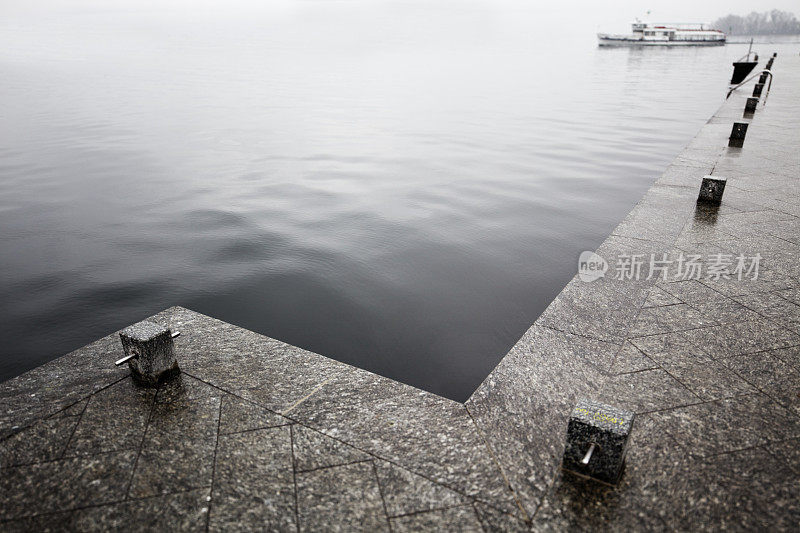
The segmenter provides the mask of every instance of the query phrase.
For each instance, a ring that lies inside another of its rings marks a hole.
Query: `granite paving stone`
[[[738,302],[757,312],[762,316],[772,319],[781,319],[787,322],[791,322],[796,323],[800,322],[800,306],[791,301],[784,298],[779,294],[780,291],[759,293],[738,296],[733,298]]]
[[[730,502],[735,502],[736,516],[740,517],[741,522],[738,527],[748,528],[752,530],[787,531],[795,530],[800,519],[800,510],[797,505],[800,489],[795,472],[762,448],[755,448],[728,454],[723,454],[710,459],[708,471],[718,472],[719,483],[722,492],[726,494]]]
[[[151,447],[146,447],[142,449],[137,461],[135,471],[128,494],[129,498],[142,498],[211,486],[215,444],[213,440],[207,441],[188,441],[171,448],[160,449]]]
[[[755,388],[720,362],[707,362],[691,363],[684,365],[665,365],[663,368],[701,399],[707,401],[733,397],[756,392]]]
[[[171,403],[180,400],[182,401],[205,398],[211,396],[219,396],[222,391],[189,375],[182,371],[175,379],[171,379],[159,386],[156,398],[156,403]]]
[[[672,455],[679,449],[675,441],[664,429],[664,419],[670,416],[671,409],[637,415],[634,423],[634,427],[631,433],[626,460],[626,469],[631,465],[650,464],[652,454],[660,454],[666,456]]]
[[[523,521],[518,517],[501,512],[490,506],[476,501],[473,506],[484,531],[499,531],[513,533],[520,533],[530,531],[529,523]]]
[[[86,457],[77,457],[23,466],[4,468],[0,477],[0,500],[3,504],[0,508],[0,520],[14,519],[49,512],[73,509],[78,507],[120,501],[124,498],[127,484],[136,456],[134,451],[108,453]]]
[[[234,433],[256,429],[261,429],[289,424],[290,420],[255,404],[232,395],[227,394],[222,397],[219,430],[221,434]]]
[[[611,487],[590,481],[571,473],[561,471],[557,476],[534,520],[533,531],[579,531],[610,530],[609,524],[614,523],[620,506],[621,495]],[[624,524],[633,530],[637,529],[629,520]],[[652,517],[645,521],[653,528]],[[661,527],[661,522],[655,522]],[[640,527],[644,524],[634,524]]]
[[[86,508],[73,513],[71,528],[80,531],[154,531],[159,530],[182,531],[204,531],[207,522],[209,489],[201,489],[158,497],[135,500],[113,505]]]
[[[373,457],[367,453],[317,431],[296,424],[292,429],[293,452],[296,470],[301,472],[313,470],[318,468],[334,466],[368,460]]]
[[[763,448],[774,456],[778,462],[792,470],[796,475],[800,476],[800,439],[791,439],[779,442],[772,442]]]
[[[589,284],[581,281],[576,276],[547,308],[537,320],[536,324],[565,332],[621,345],[629,329],[639,313],[639,309],[646,299],[653,282],[644,281],[640,282],[633,281],[619,282],[607,277],[599,279]],[[606,252],[605,261],[613,260],[612,256]]]
[[[140,387],[134,383],[132,379],[126,378],[92,396],[83,414],[66,451],[67,455],[103,453],[117,450],[139,448],[156,395],[156,389]],[[113,440],[107,437],[114,435]]]
[[[605,377],[594,362],[612,361],[618,346],[577,335],[568,334],[537,325],[530,329],[486,379],[466,404],[478,427],[491,447],[528,516],[532,516],[551,481],[564,448],[568,416],[578,398],[586,396],[599,387]]]
[[[185,440],[206,440],[216,436],[219,422],[221,400],[218,395],[204,398],[192,399],[186,398],[169,403],[155,405],[151,414],[144,442],[144,447],[165,448]]]
[[[20,432],[0,441],[0,468],[19,465],[55,460],[62,456],[78,422],[78,417],[58,417],[41,420]]]
[[[800,267],[796,260],[800,252],[800,247],[789,242],[769,235],[761,234],[757,235],[739,235],[729,248],[730,252],[735,256],[743,255],[747,257],[754,257],[758,254],[762,257],[758,264],[788,278],[796,278],[800,272]],[[738,281],[735,277],[730,279]],[[778,289],[782,287],[774,287]]]
[[[669,530],[668,521],[671,513],[679,512],[686,506],[686,498],[692,493],[691,488],[700,481],[695,465],[686,457],[678,457],[658,454],[647,462],[629,462],[620,484],[614,487],[596,483],[567,472],[560,471],[534,520],[533,531],[618,531]]]
[[[484,532],[480,522],[473,507],[469,505],[418,513],[390,519],[392,531],[403,532],[434,531],[453,532]]]
[[[646,240],[657,242],[672,243],[681,231],[689,215],[693,212],[694,206],[685,200],[692,196],[696,197],[696,192],[685,188],[656,185],[652,186],[627,217],[613,230],[612,235]]]
[[[673,409],[665,412],[659,423],[670,436],[690,454],[705,457],[761,445],[773,440],[781,440],[800,435],[800,420],[795,416],[763,394],[758,393],[747,396],[743,396]]]
[[[228,435],[220,435],[216,456],[209,523],[210,529],[215,531],[237,529],[296,530],[296,516],[295,493],[290,430],[288,426],[270,428]]]
[[[759,320],[758,313],[757,313],[736,300],[726,298],[702,302],[697,302],[690,304],[694,309],[707,316],[713,316],[718,323],[722,324],[731,324],[746,321]]]
[[[40,515],[2,522],[3,531],[9,533],[27,533],[33,531],[44,533],[51,533],[60,532],[72,529],[74,511],[67,511]]]
[[[140,498],[210,486],[219,421],[220,397],[203,397],[192,399],[184,397],[169,403],[155,405],[142,445],[129,491],[129,497]]]
[[[618,353],[610,370],[611,374],[621,374],[657,368],[659,368],[659,364],[645,354],[629,341],[626,342]]]
[[[209,489],[194,491],[117,503],[93,506],[67,512],[61,512],[7,522],[1,525],[4,531],[13,532],[25,532],[36,531],[42,533],[69,531],[135,531],[139,532],[163,530],[178,531],[204,531],[207,520]]]
[[[683,164],[676,162],[671,162],[662,175],[656,180],[657,184],[665,186],[682,187],[694,187],[699,188],[705,172],[705,167],[699,167]]]
[[[85,398],[68,406],[52,414],[49,418],[74,417],[82,415],[88,403],[89,398]]]
[[[628,333],[632,337],[637,337],[689,330],[719,324],[716,320],[710,316],[700,312],[687,304],[679,304],[668,306],[654,307],[642,309],[635,322]]]
[[[656,307],[664,305],[671,305],[683,303],[680,299],[662,289],[660,286],[656,285],[650,289],[650,290],[643,306],[645,308],[652,307]]]
[[[586,289],[574,289],[576,295],[585,290],[594,296],[584,297],[577,296],[575,300],[564,297],[556,300],[547,308],[537,321],[537,325],[548,327],[566,333],[583,336],[610,343],[620,344],[624,341],[626,333],[638,315],[639,301],[628,305],[619,303],[617,296],[612,294],[596,294]],[[642,289],[641,293],[643,301],[646,292]]]
[[[770,352],[773,355],[793,366],[796,370],[800,370],[800,345],[786,348],[777,349]]]
[[[700,399],[670,374],[660,369],[653,369],[610,377],[598,391],[596,395],[597,401],[619,408],[639,413],[698,403]]]
[[[756,224],[757,229],[762,232],[788,241],[796,245],[800,245],[800,218],[794,218],[785,220],[772,221]],[[794,204],[800,203],[795,197]]]
[[[704,303],[725,299],[725,295],[714,290],[712,286],[707,286],[697,280],[691,279],[687,280],[665,283],[661,283],[658,287],[667,293],[672,295],[683,303],[691,304]]]
[[[512,512],[516,507],[515,500],[481,436],[477,432],[470,416],[461,404],[435,396],[381,377],[358,371],[344,379],[330,383],[291,411],[290,418],[378,457],[390,461],[468,495],[494,504]],[[436,432],[431,425],[431,421],[436,421]]]
[[[467,504],[470,502],[464,496],[450,489],[388,462],[379,460],[375,463],[379,484],[388,515],[392,517]]]
[[[373,464],[369,462],[363,462],[315,470],[297,474],[297,494],[300,531],[389,531],[389,526]]]
[[[675,246],[680,250],[690,250],[694,249],[696,245],[706,243],[724,241],[735,238],[728,233],[721,230],[716,224],[720,213],[725,213],[726,209],[730,207],[727,202],[722,206],[710,206],[702,204],[696,204],[694,213],[682,232],[675,241]],[[670,272],[673,276],[669,281],[678,281],[673,277],[677,273],[677,269],[671,269]],[[698,188],[700,179],[698,178]]]
[[[779,296],[796,304],[800,304],[800,289],[794,287],[790,288],[780,289],[775,291]]]
[[[2,404],[0,404],[0,439],[4,439],[28,427],[39,420],[37,408],[25,404],[29,403],[23,398],[16,398],[9,400],[4,399]]]
[[[760,352],[750,356],[734,357],[721,360],[722,364],[771,398],[785,407],[793,409],[800,415],[800,371],[799,371],[772,352]]]
[[[630,343],[660,365],[685,365],[703,362],[708,362],[712,360],[710,356],[688,338],[692,334],[685,332],[679,332],[639,337],[631,339]],[[695,336],[702,337],[702,330]]]
[[[0,418],[0,438],[11,433],[14,426],[23,427],[42,417],[49,416],[102,389],[124,377],[127,373],[109,363],[118,352],[120,342],[111,335],[106,337],[10,380],[4,382],[0,395],[4,407],[14,407],[12,412],[14,416]]]
[[[291,411],[298,402],[302,402],[308,396],[315,393],[322,387],[338,378],[350,376],[364,372],[348,365],[324,358],[314,354],[313,358],[302,353],[297,357],[286,357],[274,363],[274,367],[250,376],[257,379],[258,385],[245,389],[238,388],[232,389],[240,396],[280,414],[285,414]]]
[[[749,320],[721,326],[688,331],[684,334],[691,343],[705,351],[712,359],[720,359],[733,356],[792,346],[800,344],[800,336],[781,325],[762,320],[757,321]]]
[[[743,276],[741,280],[734,277],[728,279],[710,280],[702,279],[698,281],[701,283],[707,285],[714,290],[730,297],[755,293],[776,291],[790,288],[796,284],[793,278],[772,269],[763,264],[759,268],[758,278],[753,279],[753,276]],[[728,253],[733,253],[729,247]]]

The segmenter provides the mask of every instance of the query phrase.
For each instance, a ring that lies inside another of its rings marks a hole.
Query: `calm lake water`
[[[216,10],[131,4],[131,8],[52,10],[46,4],[23,12],[0,6],[0,332],[0,380],[11,377],[167,307],[181,305],[460,401],[469,395],[574,274],[577,254],[597,247],[723,100],[733,59],[746,52],[746,45],[673,49],[598,49],[594,23],[573,24],[568,13],[546,17],[523,5],[487,3],[427,5],[365,2],[289,2]],[[757,46],[764,56],[784,46]]]

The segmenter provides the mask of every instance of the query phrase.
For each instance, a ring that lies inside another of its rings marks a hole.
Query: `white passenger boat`
[[[632,34],[614,34],[598,33],[599,46],[696,46],[723,45],[727,39],[725,33],[719,30],[707,28],[704,24],[676,23],[645,23],[638,20],[632,24]]]

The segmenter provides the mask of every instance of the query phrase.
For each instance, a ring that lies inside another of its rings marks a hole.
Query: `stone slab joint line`
[[[158,396],[158,390],[156,392],[151,400],[151,404],[145,426],[137,451],[136,457],[133,464],[126,488],[124,492],[124,500],[127,501],[131,499],[130,494],[138,464],[145,442],[146,437],[155,409]]]
[[[92,399],[93,395],[91,395],[86,399],[86,403],[78,416],[78,419],[70,434],[70,435],[66,442],[62,451],[58,457],[59,460],[63,459],[67,453],[79,426],[80,426],[83,421],[83,418],[86,411],[93,398]],[[79,400],[77,403],[84,400]]]
[[[713,175],[715,169],[720,160],[723,156],[725,152],[726,148],[724,147],[719,150],[719,151],[716,158],[715,159],[711,169],[709,173],[709,175]]]
[[[295,530],[300,533],[299,506],[299,500],[297,478],[297,463],[295,451],[295,424],[288,425],[289,426],[292,461],[292,477],[294,492],[294,494]]]
[[[216,433],[212,467],[211,482],[207,499],[205,522],[205,530],[207,533],[210,529],[210,524],[213,501],[213,494],[216,477],[217,457],[219,446],[219,441],[222,409],[224,401],[224,397],[221,395],[217,415],[217,429]]]
[[[386,520],[389,531],[392,531],[390,516],[386,502],[384,494],[384,490],[383,485],[378,474],[377,467],[374,460],[370,460],[371,464],[374,478],[376,482],[381,500],[382,506]]]

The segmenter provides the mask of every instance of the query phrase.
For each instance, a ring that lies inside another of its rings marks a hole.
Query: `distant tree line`
[[[777,35],[800,34],[800,23],[793,13],[777,10],[772,10],[761,13],[753,12],[745,16],[729,15],[719,19],[715,22],[713,27],[729,34],[748,35]]]

